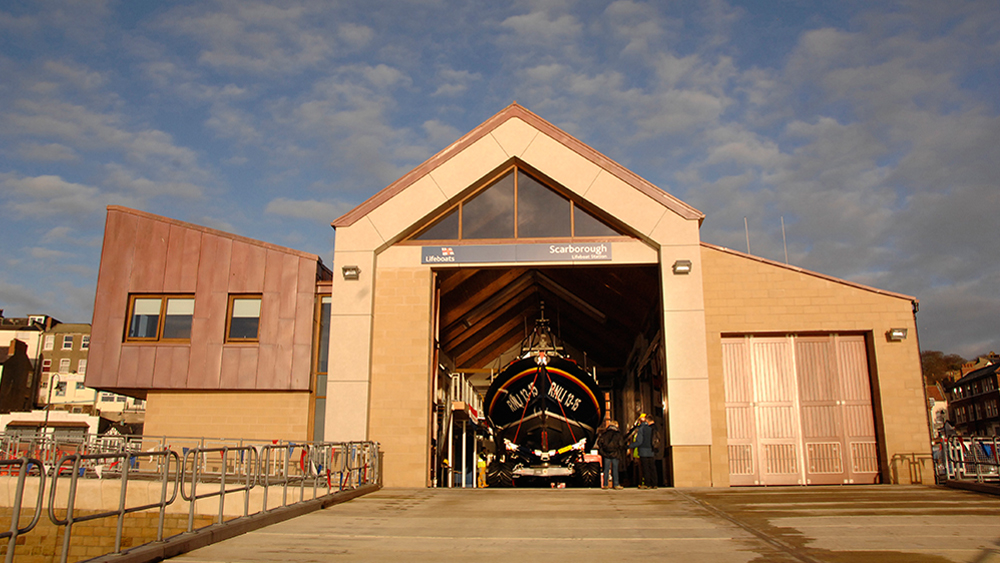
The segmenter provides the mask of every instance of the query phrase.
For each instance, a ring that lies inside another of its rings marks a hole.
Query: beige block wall
[[[673,476],[673,486],[678,487],[700,487],[709,486],[713,483],[708,483],[705,475],[699,471],[712,466],[712,446],[671,446],[670,454]]]
[[[150,392],[147,397],[144,431],[145,436],[236,438],[254,440],[285,440],[306,441],[311,438],[310,402],[311,394],[307,392]]]
[[[379,442],[384,453],[384,487],[425,487],[428,476],[430,397],[432,273],[428,267],[397,268],[379,267],[376,286],[372,341],[372,360],[369,417],[369,438]]]
[[[901,458],[930,452],[929,435],[915,323],[910,300],[901,296],[879,293],[742,255],[703,246],[702,251],[713,441],[712,454],[712,477],[714,486],[728,486],[727,441],[721,339],[722,333],[732,333],[867,332],[872,334],[873,349],[868,351],[875,361],[879,396],[875,397],[876,425],[881,425],[880,444],[884,455],[883,468]],[[910,336],[902,342],[886,342],[885,333],[891,328],[907,328]],[[907,483],[911,480],[906,473],[884,471],[883,481]]]

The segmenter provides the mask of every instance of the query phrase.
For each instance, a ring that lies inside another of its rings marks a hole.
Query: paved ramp
[[[458,490],[432,489],[388,489],[173,558],[180,562],[312,562],[319,561],[412,562],[465,561],[524,563],[538,561],[563,563],[644,561],[696,563],[793,562],[952,562],[1000,563],[1000,498],[971,492],[932,487],[840,487],[744,489],[672,489],[611,491],[559,489]]]

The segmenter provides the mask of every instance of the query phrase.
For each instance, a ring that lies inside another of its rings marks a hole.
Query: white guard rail
[[[931,447],[937,475],[940,480],[974,481],[979,483],[1000,482],[1000,437],[951,437],[953,438],[935,440]]]

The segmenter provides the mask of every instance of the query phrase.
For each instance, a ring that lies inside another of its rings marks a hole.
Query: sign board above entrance
[[[422,264],[455,263],[539,262],[544,261],[611,261],[611,242],[597,242],[595,243],[545,243],[539,244],[427,246],[422,247]]]

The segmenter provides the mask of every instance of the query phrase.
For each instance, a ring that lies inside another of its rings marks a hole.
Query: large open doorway
[[[480,402],[495,376],[514,358],[543,310],[567,355],[597,380],[605,406],[605,420],[614,419],[624,430],[630,427],[639,413],[647,413],[662,422],[665,418],[664,373],[659,267],[649,266],[604,266],[456,268],[437,270],[436,320],[437,370],[432,416],[431,481],[439,486],[477,486],[483,483],[476,475],[494,452]],[[665,437],[664,424],[658,425],[661,438]]]

